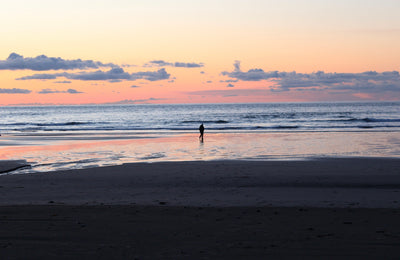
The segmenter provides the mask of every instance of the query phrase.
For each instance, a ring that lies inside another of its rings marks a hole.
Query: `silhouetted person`
[[[199,128],[200,134],[199,138],[202,142],[203,140],[204,130],[204,126],[202,123]]]

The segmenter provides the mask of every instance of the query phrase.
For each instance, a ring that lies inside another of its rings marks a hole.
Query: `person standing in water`
[[[204,126],[202,123],[199,128],[200,134],[199,138],[201,142],[202,141],[203,141],[204,130]]]

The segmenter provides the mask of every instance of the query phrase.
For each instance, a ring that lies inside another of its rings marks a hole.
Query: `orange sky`
[[[399,71],[400,47],[400,2],[393,0],[372,1],[340,0],[332,1],[302,0],[266,1],[256,0],[178,1],[163,1],[159,0],[139,1],[116,0],[112,1],[41,1],[14,0],[0,9],[0,19],[2,40],[0,44],[0,105],[25,104],[76,104],[99,103],[188,103],[322,101],[367,100],[400,100],[400,77],[395,73],[385,73]],[[66,66],[59,68],[50,58],[61,58],[57,61]],[[90,59],[96,66],[86,67]],[[19,54],[13,59],[8,57],[12,53]]]

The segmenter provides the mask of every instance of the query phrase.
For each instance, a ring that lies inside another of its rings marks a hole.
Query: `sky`
[[[0,1],[0,36],[0,105],[79,104],[188,103],[283,102],[370,101],[400,101],[400,0],[204,0],[198,1],[176,0],[148,0],[144,1],[128,0],[58,0],[40,0],[34,1],[22,0]]]

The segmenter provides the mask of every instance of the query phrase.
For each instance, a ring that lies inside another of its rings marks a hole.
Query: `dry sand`
[[[228,259],[400,259],[400,209],[358,209],[249,207],[215,208],[152,206],[4,206],[0,210],[0,254],[2,259]]]
[[[354,158],[304,161],[249,162],[239,161],[145,163],[59,172],[0,176],[0,256],[5,259],[185,259],[400,259],[400,159]]]

